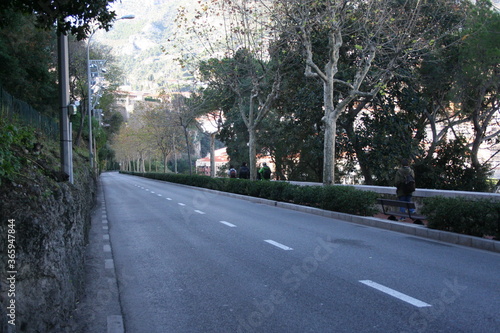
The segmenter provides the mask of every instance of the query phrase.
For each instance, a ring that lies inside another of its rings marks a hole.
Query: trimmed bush
[[[280,201],[285,201],[284,196],[283,198],[283,193],[285,193],[287,188],[291,186],[289,183],[283,182],[269,182],[273,185],[270,188],[270,194],[268,198],[271,200]]]
[[[247,195],[248,191],[248,186],[247,181],[243,179],[220,178],[216,178],[213,180],[218,179],[223,183],[224,183],[224,191],[227,192],[239,194]]]
[[[323,188],[322,194],[321,207],[323,209],[342,212],[350,214],[366,216],[373,216],[378,210],[372,205],[368,205],[365,203],[375,202],[378,196],[378,194],[374,192],[358,190],[352,187],[346,186],[328,186]]]
[[[191,175],[193,176],[168,173],[145,173],[121,172],[128,174],[187,185],[201,187],[216,190],[262,198],[277,201],[291,202],[297,204],[304,205],[351,214],[370,216],[376,213],[375,203],[377,197],[377,193],[358,190],[352,187],[346,186],[306,186],[292,185],[285,182],[263,181],[253,181],[242,179],[218,178],[212,178],[207,176]]]
[[[468,200],[464,198],[454,198],[434,197],[425,199],[422,213],[427,216],[429,228],[442,230],[482,237],[485,236],[495,236],[496,239],[500,239],[500,202],[482,199],[483,200]]]
[[[323,191],[323,187],[311,186],[295,186],[293,196],[293,203],[301,205],[305,205],[319,208],[321,204],[321,199],[322,201],[321,195]]]

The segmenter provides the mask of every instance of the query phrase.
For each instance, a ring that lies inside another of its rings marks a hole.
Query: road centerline
[[[382,285],[370,280],[359,280],[359,282],[394,297],[419,308],[424,307],[430,307],[433,306],[429,304],[407,295]]]

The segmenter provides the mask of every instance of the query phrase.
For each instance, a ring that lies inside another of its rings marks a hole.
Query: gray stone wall
[[[90,216],[96,192],[96,180],[88,170],[75,177],[75,184],[56,181],[39,173],[33,173],[31,178],[20,183],[2,184],[0,191],[0,274],[1,278],[0,309],[0,332],[65,332],[64,327],[77,303],[83,286],[84,276],[84,258],[88,232],[90,225]]]

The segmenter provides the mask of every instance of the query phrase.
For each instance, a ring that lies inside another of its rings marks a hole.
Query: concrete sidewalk
[[[99,181],[96,207],[92,213],[92,217],[91,228],[89,234],[89,242],[86,249],[85,278],[85,288],[83,296],[73,314],[73,319],[67,332],[76,333],[100,332],[115,333],[123,333],[124,329],[117,282],[108,230],[109,231],[103,187]]]

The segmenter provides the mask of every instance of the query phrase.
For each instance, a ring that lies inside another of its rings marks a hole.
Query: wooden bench
[[[423,224],[422,220],[426,220],[425,216],[410,212],[416,209],[415,203],[396,200],[382,199],[380,198],[376,200],[382,207],[383,214],[389,215],[388,219],[395,221],[397,221],[396,216],[403,217],[407,217],[413,220],[413,223],[418,224]],[[389,208],[393,208],[391,207],[405,208],[405,212],[401,212],[400,210],[395,210],[389,211]]]

